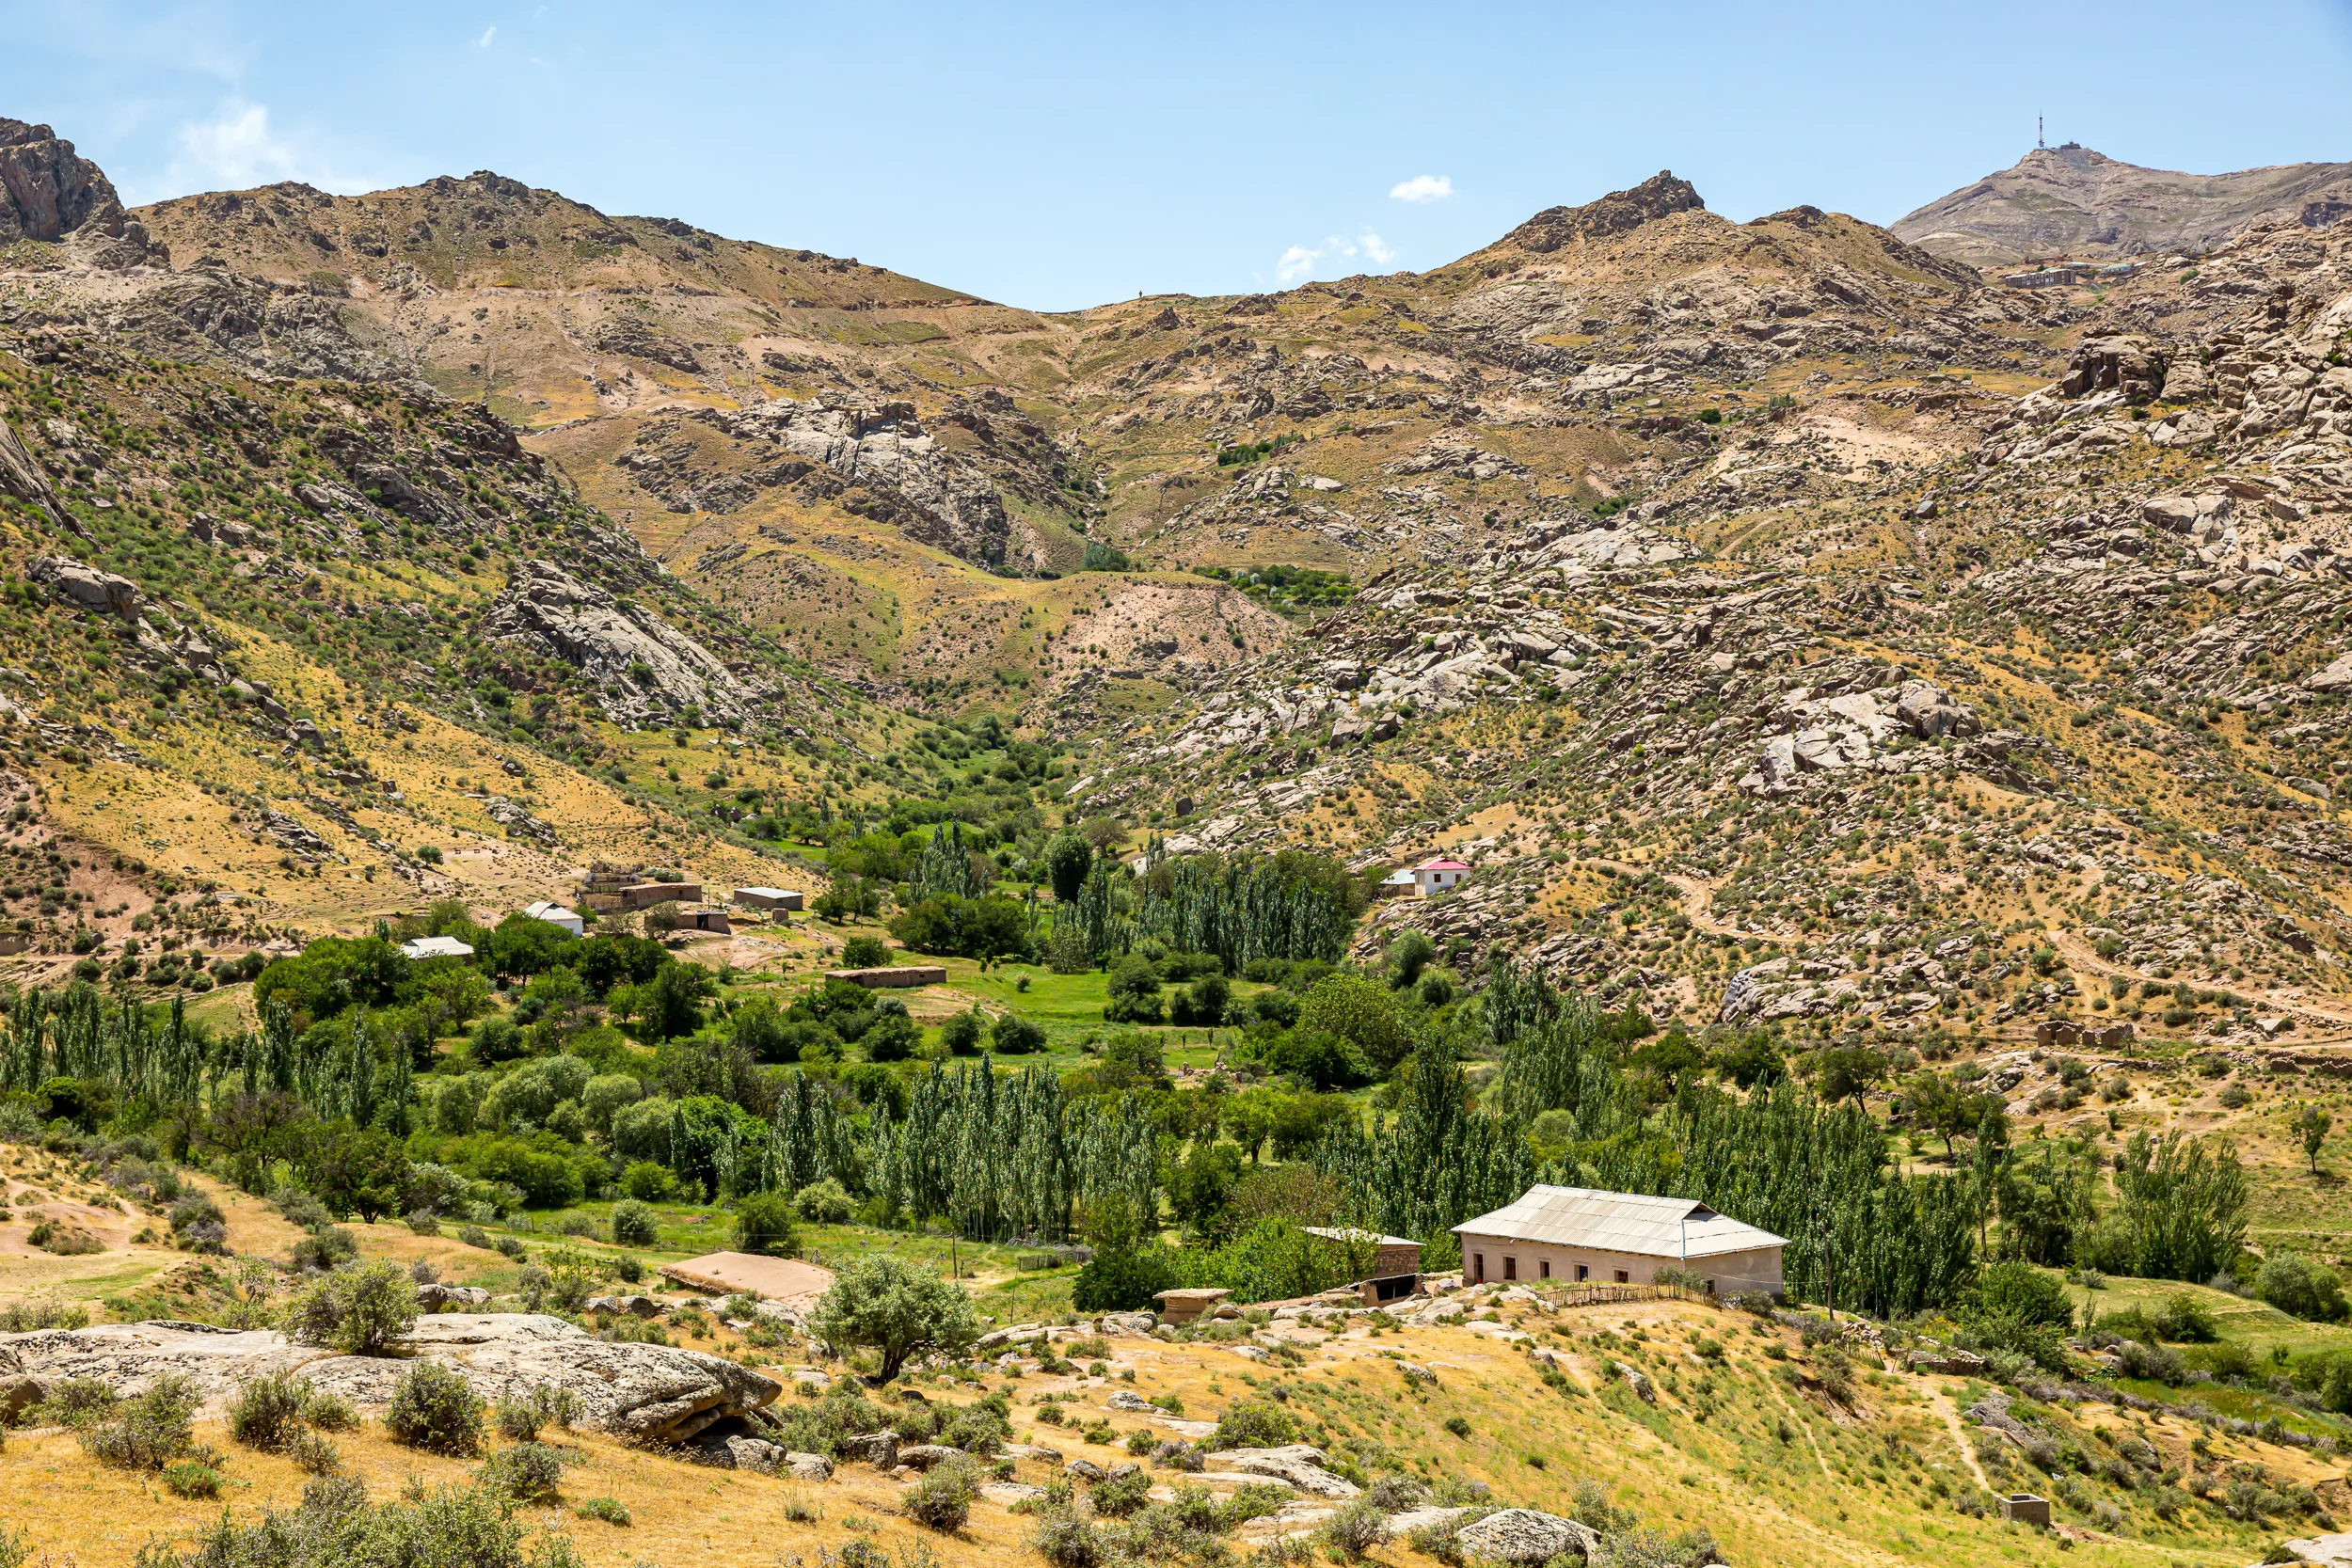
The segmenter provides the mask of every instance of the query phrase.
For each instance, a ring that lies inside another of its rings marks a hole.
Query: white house
[[[1453,1227],[1461,1240],[1465,1281],[1502,1280],[1651,1284],[1659,1269],[1671,1266],[1697,1275],[1709,1291],[1725,1294],[1747,1291],[1782,1291],[1784,1238],[1709,1210],[1694,1200],[1538,1184],[1510,1205]]]
[[[1436,858],[1392,873],[1382,881],[1378,890],[1383,896],[1406,895],[1425,897],[1457,887],[1470,869],[1468,863],[1447,858]]]
[[[429,936],[404,942],[399,949],[405,956],[413,960],[434,958],[470,958],[475,951],[471,946],[456,939],[444,936]]]
[[[543,921],[562,927],[576,936],[584,936],[584,920],[580,914],[565,907],[545,900],[528,905],[523,912],[530,918]]]
[[[794,911],[803,909],[803,895],[800,891],[763,887],[739,887],[734,890],[734,901],[746,908],[760,910]]]

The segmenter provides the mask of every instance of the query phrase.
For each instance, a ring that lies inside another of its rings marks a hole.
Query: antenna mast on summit
[[[2044,135],[2043,117],[2037,115],[2037,150],[2046,150],[2046,141]]]

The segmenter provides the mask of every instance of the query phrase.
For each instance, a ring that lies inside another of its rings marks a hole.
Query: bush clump
[[[223,1480],[216,1470],[198,1461],[186,1460],[170,1465],[163,1471],[162,1480],[167,1489],[180,1497],[195,1499],[218,1497]]]
[[[736,1236],[738,1250],[759,1256],[788,1257],[798,1250],[792,1202],[781,1194],[762,1192],[745,1195],[736,1202]]]
[[[400,1378],[385,1418],[386,1430],[395,1441],[428,1451],[449,1455],[468,1455],[479,1450],[484,1432],[484,1402],[461,1375],[430,1362],[420,1362]]]
[[[311,1384],[290,1370],[246,1380],[228,1408],[229,1431],[233,1441],[262,1452],[284,1453],[308,1425],[305,1407],[311,1395]]]
[[[405,1269],[387,1259],[339,1269],[311,1283],[291,1307],[286,1326],[291,1337],[307,1343],[334,1347],[352,1354],[381,1355],[389,1354],[392,1344],[413,1329],[420,1310],[417,1284]]]
[[[192,1381],[180,1373],[165,1373],[141,1394],[116,1402],[107,1417],[84,1428],[80,1443],[94,1460],[121,1468],[159,1471],[187,1453],[193,1444],[193,1417],[202,1401]]]
[[[900,1505],[907,1517],[929,1528],[946,1533],[961,1528],[967,1520],[979,1481],[978,1467],[968,1461],[958,1460],[936,1465],[901,1495]]]
[[[1219,1420],[1212,1441],[1212,1449],[1279,1447],[1297,1441],[1298,1428],[1295,1418],[1279,1406],[1264,1401],[1241,1401],[1231,1407]]]
[[[479,1470],[480,1482],[484,1489],[522,1503],[547,1503],[558,1499],[564,1461],[556,1449],[530,1440],[501,1450],[485,1461]]]
[[[612,1240],[616,1245],[651,1246],[658,1241],[658,1218],[650,1204],[632,1198],[624,1198],[615,1204],[612,1213]]]

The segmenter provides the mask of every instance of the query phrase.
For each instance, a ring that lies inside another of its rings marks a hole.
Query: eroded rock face
[[[648,611],[575,579],[551,562],[535,560],[517,562],[508,588],[484,618],[485,636],[518,643],[573,665],[611,689],[598,699],[609,716],[620,721],[662,721],[689,707],[699,707],[708,721],[740,721],[747,713],[746,693],[721,661],[699,643]]]
[[[739,412],[713,415],[713,421],[736,436],[771,442],[804,460],[822,464],[846,482],[883,491],[905,505],[868,506],[866,511],[900,526],[910,536],[982,565],[1004,563],[1013,526],[993,483],[960,454],[943,447],[917,423],[912,404],[826,394],[806,404],[782,398]]]
[[[58,506],[47,480],[5,420],[0,421],[0,496],[9,496],[39,509],[56,525],[81,535],[87,531]]]
[[[189,1376],[209,1402],[226,1401],[249,1378],[297,1368],[321,1388],[370,1408],[389,1403],[400,1376],[417,1360],[433,1360],[461,1374],[485,1399],[521,1397],[541,1385],[567,1388],[580,1398],[586,1425],[649,1442],[679,1443],[729,1418],[753,1418],[781,1392],[775,1381],[720,1357],[666,1346],[602,1341],[558,1319],[538,1314],[452,1314],[422,1317],[398,1357],[350,1357],[294,1343],[274,1331],[230,1331],[168,1320],[0,1337],[0,1380],[11,1374],[47,1385],[71,1377],[97,1378],[119,1393],[138,1393],[167,1372]]]
[[[20,239],[55,241],[91,224],[111,234],[121,233],[125,216],[119,198],[104,173],[93,163],[78,155],[72,142],[57,138],[50,126],[0,118],[0,244]]]

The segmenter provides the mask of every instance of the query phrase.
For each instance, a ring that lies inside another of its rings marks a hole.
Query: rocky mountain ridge
[[[2352,163],[2296,164],[2206,176],[2139,167],[2070,142],[2056,148],[2036,148],[2010,167],[1915,210],[1889,227],[1893,232],[1923,248],[1976,266],[2004,267],[2041,258],[2126,260],[2172,253],[2201,254],[2271,223],[2289,222],[2322,230],[2352,214]]]
[[[557,721],[637,731],[691,719],[835,751],[805,788],[894,789],[886,732],[909,716],[995,711],[1087,752],[1067,806],[1184,850],[1315,843],[1374,866],[1449,848],[1478,867],[1458,895],[1382,906],[1365,942],[1422,925],[1463,972],[1524,952],[1563,978],[1700,1020],[1796,1019],[1804,1028],[2010,1031],[2114,1018],[2236,1038],[2344,1027],[2340,699],[2351,292],[2343,234],[2291,219],[2100,289],[2010,290],[1892,232],[1809,207],[1731,224],[1664,172],[1634,190],[1548,213],[1448,267],[1227,299],[1143,299],[1047,319],[861,268],[591,211],[491,175],[349,199],[283,189],[162,204],[139,214],[189,267],[105,269],[65,254],[7,278],[0,325],[44,374],[89,374],[103,355],[172,355],[207,375],[345,374],[424,416],[472,364],[500,408],[545,428],[503,437],[495,416],[432,412],[432,439],[391,455],[325,428],[302,437],[329,462],[248,527],[301,529],[371,572],[397,565],[384,532],[456,546],[477,462],[539,458],[496,577],[469,596],[504,690],[552,695]],[[23,415],[26,457],[0,476],[87,526],[113,474]],[[544,766],[602,768],[613,746],[584,730]],[[562,372],[593,395],[523,402]]]

